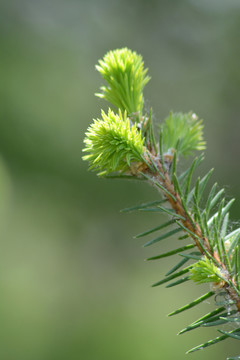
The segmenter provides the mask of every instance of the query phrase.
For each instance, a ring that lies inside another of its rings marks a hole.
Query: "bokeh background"
[[[186,359],[186,350],[216,335],[215,329],[203,329],[177,337],[175,333],[213,307],[209,301],[179,317],[167,318],[166,314],[203,293],[204,288],[189,284],[167,290],[163,287],[151,289],[150,285],[161,278],[172,263],[172,259],[148,264],[142,260],[146,257],[174,247],[169,240],[148,249],[141,248],[144,241],[133,239],[134,235],[160,223],[163,219],[158,215],[119,213],[119,209],[160,197],[155,191],[144,184],[98,179],[95,174],[87,171],[87,164],[81,160],[84,133],[92,119],[99,116],[101,107],[106,110],[108,105],[93,96],[101,84],[100,75],[93,69],[96,63],[108,50],[126,46],[142,54],[152,79],[145,89],[146,107],[153,106],[156,123],[168,115],[169,111],[194,111],[205,120],[205,134],[208,144],[205,162],[201,169],[202,173],[215,166],[213,180],[227,187],[227,195],[240,199],[239,174],[240,92],[239,42],[240,32],[240,2],[236,0],[160,0],[67,0],[12,0],[0,2],[0,80],[1,101],[0,146],[0,358],[4,360],[126,360]],[[188,359],[225,359],[227,355],[239,355],[239,343],[233,339],[204,351],[188,355]],[[240,200],[233,205],[232,218],[236,223],[240,217]]]

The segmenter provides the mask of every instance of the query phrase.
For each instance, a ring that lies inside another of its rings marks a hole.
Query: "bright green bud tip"
[[[190,278],[194,281],[200,284],[201,283],[207,283],[209,282],[220,283],[223,277],[223,276],[220,271],[220,269],[216,266],[215,266],[213,262],[205,256],[203,260],[196,262],[190,270],[191,273]]]
[[[198,150],[204,150],[206,147],[206,143],[203,139],[203,127],[202,120],[199,120],[196,114],[192,113],[183,114],[181,113],[170,113],[169,117],[165,119],[162,128],[164,147],[164,151],[168,153],[168,150],[173,149],[178,150],[178,153],[184,155],[184,156],[191,155],[193,151]]]
[[[99,65],[96,65],[96,68],[100,73],[109,86],[101,86],[102,93],[96,95],[107,100],[123,112],[126,110],[128,115],[135,113],[141,114],[143,106],[143,89],[150,79],[150,77],[146,75],[148,69],[144,69],[144,64],[141,56],[134,52],[126,48],[110,51],[104,56],[103,60],[99,60]]]
[[[83,160],[89,160],[90,168],[100,172],[99,175],[103,175],[109,173],[117,171],[123,172],[128,170],[132,162],[141,162],[144,151],[144,138],[142,138],[141,131],[137,128],[136,124],[132,125],[125,111],[124,116],[120,110],[118,115],[109,109],[108,114],[102,111],[102,119],[95,120],[88,128],[84,142],[86,147],[82,150],[90,154],[83,156]]]

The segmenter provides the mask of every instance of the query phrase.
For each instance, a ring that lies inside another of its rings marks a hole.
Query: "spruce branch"
[[[229,210],[233,203],[234,199],[226,202],[223,189],[217,190],[216,182],[211,188],[205,204],[203,202],[205,191],[212,174],[213,168],[204,176],[193,182],[195,171],[204,158],[203,154],[195,158],[190,166],[182,173],[178,175],[178,164],[181,154],[185,157],[192,155],[194,151],[204,150],[206,146],[203,136],[203,122],[192,112],[185,114],[172,112],[159,126],[159,142],[156,141],[152,120],[152,110],[142,115],[143,103],[143,89],[149,79],[143,66],[142,57],[127,48],[111,51],[97,64],[97,69],[108,83],[108,87],[103,86],[101,97],[107,100],[118,108],[119,114],[114,113],[110,108],[107,115],[102,110],[102,118],[95,120],[88,130],[86,134],[84,151],[89,153],[82,158],[88,161],[91,169],[100,171],[99,175],[116,178],[144,180],[157,189],[161,194],[162,199],[129,208],[122,211],[163,212],[171,218],[166,222],[135,236],[140,238],[154,233],[158,231],[165,231],[158,236],[148,242],[143,246],[151,246],[160,241],[178,234],[181,241],[187,239],[188,243],[162,254],[150,257],[149,261],[180,254],[181,258],[167,273],[165,278],[155,283],[154,287],[172,281],[165,287],[172,287],[191,280],[199,284],[204,283],[210,283],[210,291],[169,314],[174,315],[198,305],[209,297],[221,295],[224,300],[221,307],[210,313],[183,329],[180,333],[186,332],[202,326],[217,326],[229,322],[233,323],[233,319],[240,319],[240,228],[236,229],[229,233]],[[194,348],[190,352],[204,348],[229,338],[240,339],[239,329],[229,332],[219,330],[223,335]],[[217,212],[213,211],[218,204]]]

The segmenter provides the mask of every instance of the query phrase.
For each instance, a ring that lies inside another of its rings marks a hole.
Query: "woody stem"
[[[188,234],[193,240],[195,244],[199,250],[201,254],[206,256],[209,258],[209,254],[216,260],[219,265],[219,268],[223,269],[226,273],[226,268],[225,264],[221,261],[219,256],[216,251],[212,252],[209,242],[208,238],[203,235],[199,225],[185,210],[180,196],[176,191],[167,171],[165,171],[160,160],[153,159],[153,155],[149,155],[152,157],[152,161],[156,160],[155,161],[157,168],[161,174],[163,174],[162,178],[157,171],[153,173],[154,179],[156,181],[168,191],[164,194],[172,208],[176,213],[176,214],[181,216],[181,222],[184,227],[189,230]],[[227,282],[223,285],[231,299],[235,302],[238,310],[240,313],[240,298],[234,288],[229,286]],[[234,284],[234,280],[232,279],[230,274],[227,274],[228,280],[231,280]],[[169,195],[171,193],[172,197]]]

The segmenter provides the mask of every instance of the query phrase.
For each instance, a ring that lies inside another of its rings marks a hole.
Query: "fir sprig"
[[[199,120],[196,114],[191,112],[187,114],[177,113],[171,112],[162,125],[162,130],[164,142],[163,143],[165,152],[172,148],[174,149],[178,149],[178,154],[182,154],[185,156],[190,155],[196,150],[204,150],[206,147],[206,143],[203,139],[203,127],[202,120]]]
[[[190,279],[200,284],[201,283],[208,283],[206,282],[213,283],[220,283],[222,280],[223,275],[221,273],[220,269],[215,265],[211,259],[209,259],[205,256],[203,260],[200,260],[194,264],[190,270],[191,276],[190,274]]]
[[[123,115],[119,109],[119,114],[116,114],[109,109],[108,114],[102,111],[102,119],[94,120],[94,123],[90,125],[86,133],[86,137],[84,141],[86,146],[83,151],[90,153],[84,156],[83,159],[89,161],[90,169],[100,171],[99,175],[103,175],[109,173],[117,171],[123,172],[130,168],[131,163],[136,161],[141,163],[144,150],[144,138],[142,138],[141,131],[137,130],[136,123],[132,125],[126,115],[126,111]]]
[[[101,88],[102,92],[97,94],[96,95],[107,100],[123,112],[126,110],[128,115],[138,113],[141,115],[144,100],[143,97],[143,89],[150,79],[150,77],[146,75],[148,70],[149,69],[144,69],[144,64],[142,60],[142,56],[126,48],[118,49],[114,51],[109,51],[99,63],[100,64],[95,66],[109,86],[102,86]]]
[[[194,159],[191,165],[182,173],[178,173],[178,163],[180,155],[189,156],[195,151],[204,150],[206,146],[203,136],[203,122],[194,114],[171,113],[159,126],[159,140],[157,144],[152,124],[152,111],[143,115],[143,89],[149,79],[143,67],[142,57],[127,48],[110,51],[96,67],[109,86],[103,86],[101,97],[107,100],[119,109],[119,114],[115,114],[110,108],[108,114],[102,113],[102,119],[95,120],[86,133],[84,151],[89,153],[82,158],[89,162],[90,168],[112,178],[120,178],[144,180],[154,186],[162,195],[161,199],[129,208],[123,211],[162,212],[169,216],[169,220],[137,235],[138,239],[160,231],[161,233],[146,242],[146,247],[177,235],[181,243],[174,249],[146,259],[152,261],[171,256],[178,257],[175,265],[168,270],[164,278],[154,283],[153,287],[168,283],[166,287],[176,286],[191,280],[199,284],[210,283],[210,291],[169,314],[171,316],[187,310],[212,297],[216,299],[216,309],[184,328],[179,334],[204,326],[217,326],[228,323],[236,324],[240,321],[240,228],[229,231],[229,210],[234,200],[224,201],[224,189],[218,189],[216,182],[210,189],[209,194],[205,197],[206,187],[212,175],[212,169],[205,175],[194,180],[194,172],[203,160],[203,155]],[[218,329],[223,335],[193,348],[189,352],[205,348],[229,338],[240,340],[240,331],[237,327],[232,331],[228,332]],[[187,240],[187,244],[182,244],[183,240]]]

